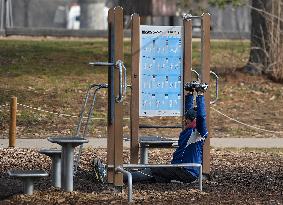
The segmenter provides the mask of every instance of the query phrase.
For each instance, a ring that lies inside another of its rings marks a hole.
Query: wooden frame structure
[[[132,60],[131,58],[132,67],[131,84],[132,82],[131,99],[131,112],[130,116],[131,122],[131,147],[130,149],[131,163],[138,163],[139,159],[139,91],[139,82],[140,42],[140,17],[136,14],[132,14],[131,31],[131,52]],[[210,14],[204,14],[198,18],[201,18],[201,28],[201,81],[209,84],[210,78]],[[183,49],[183,83],[192,81],[192,25],[193,18],[188,18],[183,20],[183,40],[184,44]],[[203,173],[209,174],[210,166],[210,142],[209,137],[206,140],[204,147],[203,160]],[[209,124],[210,94],[209,89],[205,95],[206,100],[207,116],[207,121],[209,133],[211,133]],[[187,93],[183,91],[183,99],[185,99],[184,97]]]
[[[119,74],[119,70],[113,68],[116,66],[109,66],[108,71],[108,115],[107,126],[108,130],[107,151],[108,173],[107,178],[107,182],[119,187],[123,185],[123,177],[121,172],[116,172],[114,168],[123,167],[123,128],[122,124],[123,114],[123,104],[115,101],[115,96],[118,95],[120,83]],[[132,86],[131,93],[131,101],[130,128],[131,139],[130,158],[132,164],[137,164],[139,160],[139,90],[140,38],[140,18],[137,14],[133,14],[131,24],[131,62],[132,66],[131,81]],[[123,53],[123,9],[120,7],[110,8],[108,15],[108,43],[109,41],[108,49],[109,51],[108,62],[115,62],[124,58]],[[201,62],[202,72],[201,70],[202,81],[209,84],[210,76],[210,14],[204,14],[200,17],[202,24],[201,53]],[[183,39],[184,43],[183,58],[183,81],[188,82],[192,80],[192,19],[188,18],[183,20]],[[210,143],[209,138],[205,141],[203,157],[203,173],[209,174],[210,164],[210,153],[209,151]],[[208,129],[210,134],[209,119],[209,111],[210,95],[209,90],[205,94],[206,100]],[[186,95],[185,91],[182,95]]]
[[[119,70],[114,68],[114,66],[109,66],[108,71],[108,116],[107,125],[108,134],[107,147],[107,161],[109,166],[107,179],[108,183],[112,183],[116,186],[123,186],[123,177],[121,173],[117,173],[112,166],[117,167],[123,165],[123,128],[122,124],[123,114],[123,106],[121,102],[116,102],[115,99],[119,92],[120,81],[119,80]],[[123,55],[123,11],[122,7],[110,8],[108,13],[109,35],[109,43],[108,47],[109,51],[108,62],[116,63],[119,60],[123,61],[124,56]]]

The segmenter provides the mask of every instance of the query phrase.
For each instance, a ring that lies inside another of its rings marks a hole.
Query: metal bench
[[[48,175],[48,173],[43,170],[9,170],[8,172],[9,176],[18,178],[22,180],[23,182],[23,193],[28,195],[32,195],[33,194],[34,186],[34,180],[39,178],[42,177],[47,177]]]
[[[134,201],[132,199],[132,173],[126,170],[126,169],[145,168],[164,167],[195,167],[199,168],[199,173],[202,173],[202,164],[192,163],[184,163],[180,164],[124,164],[123,167],[116,167],[114,171],[119,172],[127,175],[128,181],[128,201],[130,202]],[[202,190],[202,174],[200,174],[199,177],[199,188],[201,192]]]
[[[62,151],[57,149],[43,149],[39,151],[39,153],[44,154],[51,158],[52,162],[51,174],[52,182],[53,186],[56,187],[61,188],[61,157]]]
[[[176,147],[173,145],[177,144],[178,141],[173,139],[163,138],[165,137],[153,136],[143,136],[139,138],[140,152],[140,163],[143,164],[148,164],[148,149],[151,148],[171,148]]]
[[[140,157],[140,163],[143,164],[148,164],[148,149],[151,148],[172,148],[177,147],[174,145],[178,143],[178,140],[174,139],[166,138],[158,136],[142,136],[140,137],[139,137]],[[178,124],[174,125],[154,125],[140,124],[139,127],[141,129],[182,129],[182,125]]]

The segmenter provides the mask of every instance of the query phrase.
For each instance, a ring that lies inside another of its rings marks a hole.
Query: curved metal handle
[[[126,82],[126,69],[124,65],[123,66],[123,61],[119,60],[116,63],[117,68],[118,66],[119,72],[119,91],[118,96],[116,96],[115,100],[117,103],[121,103],[122,102],[124,97],[123,94],[125,93],[127,85]],[[124,70],[124,81],[125,81],[123,86],[123,68]]]
[[[217,102],[218,98],[219,91],[218,84],[219,77],[218,76],[215,72],[211,71],[210,70],[210,74],[214,75],[214,76],[216,80],[216,96],[214,100],[209,102],[211,103],[209,104],[213,104]]]
[[[200,81],[200,75],[196,70],[192,69],[191,70],[192,72],[196,74],[197,78],[197,81]]]
[[[123,93],[124,91],[123,96],[126,96],[127,88],[128,87],[127,82],[127,70],[124,64],[123,63],[124,73],[124,86]]]

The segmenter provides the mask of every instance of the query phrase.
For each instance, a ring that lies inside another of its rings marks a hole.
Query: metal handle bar
[[[154,129],[159,128],[168,128],[173,129],[178,128],[182,128],[182,126],[180,125],[170,125],[172,126],[168,125],[164,126],[158,125],[149,125],[141,124],[140,123],[139,128],[156,128]]]
[[[108,84],[104,83],[100,84],[94,84],[90,85],[89,89],[96,87],[101,88],[108,88]]]
[[[124,83],[123,96],[126,96],[127,88],[128,87],[127,82],[127,74],[126,76],[127,70],[123,62],[122,61],[122,65],[124,70]]]
[[[192,72],[196,74],[197,78],[197,81],[200,81],[200,75],[196,70],[192,69],[191,70]]]
[[[215,72],[211,71],[210,70],[210,75],[213,75],[215,77],[216,81],[216,89],[215,87],[216,91],[216,96],[214,100],[209,103],[212,104],[213,104],[217,102],[218,101],[219,91],[219,82],[218,84],[219,78],[218,76]],[[196,74],[197,78],[197,81],[200,81],[200,74],[195,70],[191,69],[192,72]]]
[[[119,103],[123,101],[124,97],[125,96],[126,96],[127,87],[128,87],[127,83],[127,79],[126,68],[123,62],[124,61],[118,60],[116,63],[117,67],[118,65],[119,73],[119,92],[118,97],[115,98],[116,102]],[[123,77],[123,69],[124,71],[124,79]],[[124,80],[124,83],[123,81]]]
[[[83,139],[84,138],[86,137],[88,131],[88,127],[90,123],[90,121],[94,111],[94,107],[96,100],[96,95],[99,90],[103,88],[107,88],[109,86],[106,84],[92,84],[87,91],[85,98],[84,103],[81,110],[78,126],[77,127],[75,136],[79,136],[81,132]],[[86,110],[86,107],[88,103],[90,95],[91,95],[91,90],[92,90],[94,89],[92,100],[87,116],[87,119],[83,129],[81,131],[81,127],[83,122],[84,114]],[[79,165],[80,156],[81,156],[83,145],[80,145],[79,148],[78,154],[75,156],[74,173],[76,173]]]
[[[79,134],[82,122],[84,113],[88,102],[91,90],[96,87],[96,89],[94,93],[96,94],[97,91],[102,88],[107,88],[108,86],[108,84],[91,84],[88,89],[84,100],[84,104],[83,104],[79,117],[80,115],[79,120],[79,121],[76,131],[76,136],[80,135]],[[93,96],[95,97],[95,95]],[[95,100],[95,98],[93,99]]]
[[[120,60],[119,60],[116,62],[116,66],[118,66],[119,72],[119,91],[118,96],[115,97],[115,101],[118,103],[122,102],[123,98],[123,85],[122,81],[123,77],[122,75],[123,71],[123,67],[122,63],[124,63]]]
[[[115,97],[115,101],[118,103],[122,102],[124,97],[126,94],[127,86],[128,88],[127,82],[126,67],[124,65],[123,61],[119,60],[117,60],[116,63],[106,62],[89,62],[89,65],[96,66],[116,66],[119,70],[119,91],[118,96]],[[105,87],[105,88],[109,86],[106,83],[103,88]],[[123,81],[123,69],[124,71],[124,84]]]
[[[201,16],[194,16],[191,14],[184,14],[182,15],[183,19],[187,19],[185,20],[190,19],[199,19],[203,17]]]
[[[214,75],[214,76],[216,80],[216,96],[214,100],[209,103],[212,104],[213,104],[217,102],[218,98],[219,91],[218,84],[219,86],[218,82],[219,78],[217,74],[215,72],[211,71],[210,70],[210,74]]]
[[[89,65],[96,66],[114,66],[115,64],[114,63],[104,62],[89,62]]]

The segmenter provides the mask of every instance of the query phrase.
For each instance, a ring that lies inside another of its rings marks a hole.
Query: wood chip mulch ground
[[[212,149],[211,170],[211,181],[206,180],[203,185],[205,191],[201,192],[197,189],[197,183],[189,184],[172,183],[168,184],[135,184],[133,196],[134,198],[134,204],[244,204],[283,204],[283,150],[272,150],[268,152],[261,150],[232,150]],[[74,193],[66,193],[51,187],[50,178],[42,179],[35,184],[35,190],[34,194],[30,196],[22,195],[22,186],[21,182],[8,176],[7,171],[11,169],[43,169],[49,172],[51,161],[45,156],[40,154],[35,150],[15,148],[17,149],[0,149],[0,204],[64,204],[127,204],[127,186],[124,187],[122,193],[116,191],[109,185],[97,183],[94,179],[91,162],[97,156],[105,160],[106,150],[102,149],[88,149],[83,152],[80,169],[75,177]],[[172,150],[152,150],[150,153],[150,163],[165,163],[170,161]],[[126,151],[124,155],[127,163],[129,153]]]

